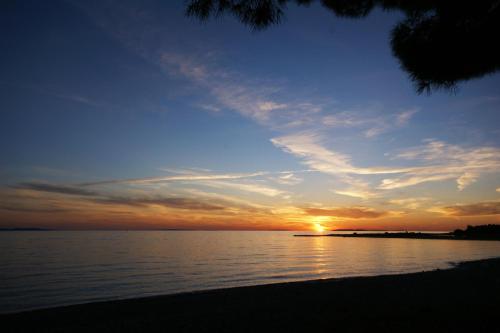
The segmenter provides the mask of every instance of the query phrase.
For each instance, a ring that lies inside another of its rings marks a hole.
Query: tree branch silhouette
[[[422,0],[416,1],[388,0],[317,0],[328,10],[339,17],[354,18],[364,18],[376,7],[389,11],[401,11],[406,17],[392,28],[390,41],[393,54],[399,61],[402,69],[408,73],[418,93],[433,91],[439,89],[454,89],[458,83],[483,76],[500,70],[500,48],[497,47],[500,29],[500,0],[469,1],[443,0]],[[293,3],[300,6],[308,6],[316,0],[189,0],[186,9],[186,15],[204,20],[225,15],[233,15],[246,25],[255,30],[261,30],[280,23],[284,16],[288,4]]]

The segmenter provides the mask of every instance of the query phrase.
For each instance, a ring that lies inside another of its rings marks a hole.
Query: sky
[[[0,6],[0,227],[36,227],[66,229],[328,230],[337,229],[450,230],[468,225],[500,222],[500,74],[494,74],[460,84],[455,91],[439,91],[419,95],[392,53],[388,42],[391,29],[401,18],[401,13],[376,11],[363,20],[340,19],[317,4],[307,8],[290,6],[282,24],[255,32],[229,16],[203,22],[184,16],[185,1],[53,1],[5,1]]]

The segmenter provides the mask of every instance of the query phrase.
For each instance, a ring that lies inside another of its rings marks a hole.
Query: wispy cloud
[[[82,104],[89,106],[96,107],[101,107],[106,106],[106,104],[102,102],[80,95],[74,94],[53,93],[51,94],[59,98]]]
[[[277,147],[288,153],[301,158],[304,163],[309,169],[335,176],[349,187],[345,188],[332,190],[335,194],[365,199],[373,198],[379,195],[367,181],[359,178],[359,176],[363,176],[404,173],[412,170],[408,168],[374,167],[358,167],[352,164],[350,156],[330,149],[324,146],[322,137],[317,133],[311,131],[274,138],[270,141]]]
[[[303,182],[303,179],[299,177],[293,173],[286,173],[278,177],[272,178],[274,181],[280,184],[287,185],[295,185],[299,184]]]
[[[77,103],[82,104],[93,107],[102,107],[106,106],[109,107],[112,106],[105,103],[97,100],[84,95],[70,92],[63,92],[62,89],[47,85],[31,84],[24,83],[4,82],[0,82],[0,84],[10,86],[31,90],[35,91],[42,94],[51,96]]]
[[[314,132],[303,132],[301,133],[288,135],[271,139],[271,141],[276,147],[280,148],[284,151],[303,159],[303,163],[312,169],[325,173],[336,174],[353,174],[364,175],[387,174],[402,173],[407,172],[411,169],[405,168],[377,167],[357,167],[352,164],[350,156],[327,148],[323,145],[321,136]]]
[[[194,197],[199,198],[207,199],[211,202],[223,202],[225,206],[233,208],[242,209],[248,211],[257,211],[261,212],[266,211],[270,211],[271,207],[253,202],[247,199],[243,199],[237,196],[233,196],[214,192],[208,192],[203,190],[197,189],[184,189],[184,192]]]
[[[287,104],[281,103],[281,104],[270,101],[266,101],[268,102],[262,102],[258,104],[258,108],[262,111],[267,112],[275,110],[278,110],[287,108],[288,106]]]
[[[334,193],[341,195],[355,198],[366,199],[374,198],[378,196],[378,193],[368,190],[359,189],[351,187],[350,188],[339,190],[333,190]]]
[[[500,202],[483,202],[470,204],[449,206],[442,208],[442,211],[446,214],[453,216],[470,216],[493,215],[500,215]]]
[[[345,111],[325,116],[321,119],[321,123],[326,126],[331,127],[360,128],[366,138],[373,138],[379,135],[407,125],[414,114],[418,112],[418,108],[413,108],[402,112],[396,113],[373,115],[365,111]]]
[[[179,75],[191,81],[201,87],[216,99],[217,103],[228,109],[233,110],[262,124],[267,124],[270,119],[270,114],[287,108],[289,105],[273,100],[272,94],[280,90],[278,87],[251,81],[242,77],[238,74],[221,69],[194,58],[176,53],[166,52],[161,55],[159,62],[161,66],[170,73]]]
[[[216,174],[194,173],[191,169],[190,173],[184,173],[179,175],[171,176],[147,177],[141,178],[119,179],[103,180],[94,182],[80,183],[79,186],[91,186],[115,184],[139,184],[158,183],[180,181],[200,181],[223,180],[231,180],[257,177],[270,174],[267,172],[241,173]]]
[[[354,177],[362,175],[369,176],[398,174],[398,176],[383,179],[374,190],[391,190],[431,182],[455,179],[459,190],[463,190],[478,179],[482,173],[497,172],[500,167],[500,149],[493,147],[464,148],[456,145],[450,145],[440,141],[427,140],[425,145],[407,150],[398,154],[396,158],[416,161],[416,165],[407,167],[392,167],[388,166],[366,167],[358,167],[353,164],[349,155],[334,151],[325,147],[319,134],[312,132],[304,132],[290,135],[270,139],[272,143],[284,151],[302,159],[304,164],[314,170],[325,173],[339,176],[341,180],[353,187],[334,191],[339,194],[361,197],[375,196],[368,183]]]
[[[458,186],[458,189],[461,191],[476,181],[479,176],[477,173],[467,172],[466,172],[460,176],[456,181]]]
[[[197,106],[203,109],[208,111],[217,113],[221,111],[221,108],[217,106],[210,104],[198,104]]]
[[[75,206],[79,203],[90,202],[110,206],[122,205],[120,206],[141,207],[160,206],[168,208],[191,210],[220,211],[229,208],[240,208],[244,206],[240,203],[236,205],[232,201],[221,197],[213,198],[209,198],[197,195],[188,196],[153,194],[134,194],[133,192],[128,194],[116,195],[103,192],[91,191],[84,188],[79,188],[73,185],[58,185],[47,183],[23,183],[12,187],[17,191],[16,194],[19,198],[12,200],[12,196],[6,197],[5,204],[0,206],[4,210],[20,211],[61,212],[69,211],[71,205]],[[264,191],[266,195],[274,195],[274,193],[270,193],[271,189],[263,187],[257,187],[249,190],[258,191]],[[35,205],[25,204],[35,200]],[[36,193],[46,193],[46,195],[36,195]],[[65,198],[71,198],[71,200],[65,200]]]
[[[375,198],[380,196],[379,192],[372,189],[372,187],[370,183],[364,180],[357,177],[354,177],[350,175],[340,175],[339,179],[344,183],[349,185],[345,188],[341,189],[333,189],[332,192],[341,195],[346,196],[363,199],[365,200]]]
[[[254,193],[270,197],[275,197],[287,195],[287,192],[269,186],[253,183],[232,182],[222,181],[205,181],[202,185],[218,188],[226,188],[241,191]]]
[[[498,172],[500,165],[500,149],[495,147],[478,147],[466,148],[456,145],[449,144],[442,141],[432,139],[424,140],[424,145],[404,150],[394,157],[396,158],[415,161],[422,165],[413,168],[409,176],[395,179],[384,179],[381,185],[382,189],[390,189],[403,187],[431,181],[436,181],[450,179],[456,179],[457,184],[457,188],[461,191],[473,183],[484,173]]]
[[[173,197],[126,197],[108,196],[110,197],[96,198],[93,201],[97,203],[111,205],[124,205],[136,207],[155,206],[162,206],[168,208],[192,210],[205,210],[209,211],[218,210],[225,210],[223,206],[191,198]]]
[[[183,170],[161,169],[176,175],[127,179],[115,179],[92,182],[82,183],[75,185],[75,187],[84,188],[98,186],[125,184],[149,185],[174,182],[189,183],[221,189],[229,189],[244,192],[248,192],[270,197],[276,197],[289,198],[290,193],[266,184],[271,180],[282,185],[294,185],[299,183],[303,180],[297,176],[297,173],[311,172],[315,170],[306,170],[284,171],[271,172],[265,171],[246,173],[231,173],[219,174],[209,173],[209,170],[204,170],[200,169],[196,170],[191,169]]]
[[[410,120],[413,116],[415,114],[419,111],[417,110],[419,109],[413,108],[400,113],[396,115],[396,124],[399,126],[403,126],[407,125]]]
[[[32,207],[17,203],[12,203],[8,204],[2,203],[4,204],[0,204],[0,209],[3,210],[16,212],[33,213],[61,213],[70,211],[71,210],[63,208],[55,207]]]
[[[411,198],[393,199],[389,200],[389,203],[401,206],[405,208],[415,210],[421,208],[421,206],[430,200],[432,199],[428,197],[414,197],[416,198]]]
[[[308,215],[317,216],[325,216],[347,218],[354,219],[367,218],[371,219],[375,218],[379,218],[388,215],[388,212],[376,211],[370,208],[364,207],[341,207],[339,208],[305,208],[304,210]]]
[[[367,138],[372,138],[388,131],[406,126],[418,109],[414,108],[399,112],[392,113],[382,112],[373,112],[369,106],[364,110],[343,111],[337,112],[331,105],[333,101],[326,103],[329,107],[325,108],[325,103],[313,103],[306,98],[301,98],[297,96],[287,96],[285,101],[278,99],[277,95],[283,92],[283,85],[267,81],[250,79],[237,73],[222,69],[215,64],[212,58],[207,59],[169,52],[164,52],[161,56],[159,62],[162,67],[171,74],[179,76],[189,80],[210,94],[215,99],[217,106],[201,106],[205,109],[213,110],[221,107],[235,111],[244,116],[252,119],[262,125],[278,129],[308,128],[322,126],[326,128],[338,127],[359,128]]]
[[[97,192],[82,188],[74,186],[66,185],[60,185],[47,183],[35,182],[24,182],[12,187],[19,189],[24,189],[43,192],[57,193],[62,194],[84,196],[94,196],[98,194]]]
[[[456,178],[458,174],[443,174],[439,174],[421,175],[409,176],[394,178],[383,179],[381,183],[377,188],[384,190],[390,190],[402,188],[416,185],[428,182],[442,181]]]

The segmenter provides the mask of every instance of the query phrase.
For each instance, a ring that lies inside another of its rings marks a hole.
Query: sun
[[[315,231],[321,233],[325,231],[325,228],[320,224],[319,223],[315,223],[314,226]]]
[[[330,220],[330,217],[322,216],[314,216],[309,219],[310,225],[313,230],[318,233],[322,233],[326,231],[327,229],[326,225],[324,224],[329,224]]]

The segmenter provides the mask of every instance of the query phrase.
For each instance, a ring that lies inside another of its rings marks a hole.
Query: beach
[[[246,332],[269,331],[292,332],[326,332],[334,331],[357,332],[379,331],[442,332],[460,331],[493,332],[498,326],[498,314],[500,310],[500,258],[461,263],[450,269],[406,274],[319,280],[233,288],[115,301],[91,303],[1,315],[3,332],[126,332]]]

